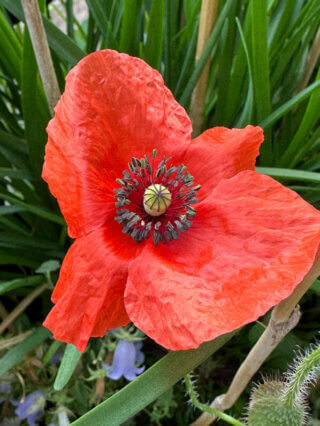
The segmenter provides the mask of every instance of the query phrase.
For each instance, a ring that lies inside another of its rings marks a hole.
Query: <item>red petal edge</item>
[[[154,247],[150,244],[146,246],[139,257],[132,261],[129,267],[129,277],[125,292],[125,306],[131,320],[151,338],[168,349],[179,350],[194,348],[200,344],[255,320],[279,302],[290,295],[312,266],[320,241],[320,213],[295,193],[269,177],[250,171],[245,171],[228,180],[222,180],[207,199],[199,205],[195,223],[179,240],[164,246]]]
[[[184,164],[186,165],[188,170],[195,178],[195,183],[203,185],[200,193],[200,198],[210,195],[215,186],[223,179],[228,179],[245,170],[254,170],[255,166],[256,158],[259,154],[259,148],[264,139],[262,128],[249,125],[242,129],[235,128],[231,129],[223,127],[217,127],[207,130],[192,141],[183,159]]]
[[[124,308],[123,297],[127,277],[128,261],[119,257],[108,245],[108,230],[100,229],[75,241],[65,257],[61,270],[59,280],[52,295],[52,299],[55,304],[44,322],[44,326],[50,329],[56,339],[75,345],[79,351],[84,351],[90,336],[102,337],[108,329],[126,325],[130,321]]]

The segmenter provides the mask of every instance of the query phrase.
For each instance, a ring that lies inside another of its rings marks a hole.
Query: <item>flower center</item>
[[[145,191],[143,199],[143,205],[146,212],[148,214],[151,216],[159,216],[166,212],[167,208],[170,206],[172,198],[170,192],[167,187],[160,184],[151,184]]]
[[[120,187],[114,190],[115,194],[117,214],[115,220],[124,226],[122,232],[131,236],[135,242],[139,242],[152,236],[155,244],[168,242],[176,239],[192,226],[192,220],[196,214],[196,210],[191,206],[199,201],[195,193],[200,189],[201,185],[194,185],[192,177],[183,164],[177,167],[169,163],[170,158],[164,158],[155,166],[157,150],[153,150],[151,163],[147,155],[140,159],[134,157],[128,164],[128,170],[123,171],[123,178],[116,180]]]

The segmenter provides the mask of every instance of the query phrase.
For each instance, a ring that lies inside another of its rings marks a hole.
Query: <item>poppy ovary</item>
[[[171,193],[168,188],[160,184],[152,184],[145,190],[143,198],[143,204],[145,212],[151,216],[160,216],[166,212],[172,201],[172,197]]]

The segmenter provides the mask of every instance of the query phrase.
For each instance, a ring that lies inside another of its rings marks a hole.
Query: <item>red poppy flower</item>
[[[242,129],[213,128],[191,141],[191,124],[187,114],[164,85],[161,75],[142,60],[105,49],[87,56],[68,74],[65,91],[55,110],[55,116],[48,125],[48,139],[43,175],[59,204],[67,222],[70,236],[76,239],[65,258],[52,299],[55,304],[44,323],[53,333],[56,339],[73,344],[83,352],[91,336],[103,336],[107,330],[132,322],[158,343],[172,350],[195,348],[200,344],[255,320],[271,307],[288,296],[311,268],[320,242],[320,214],[299,196],[271,178],[254,172],[255,162],[263,136],[262,128],[250,126]]]

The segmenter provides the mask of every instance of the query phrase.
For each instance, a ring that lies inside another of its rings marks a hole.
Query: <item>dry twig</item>
[[[30,330],[26,332],[10,338],[0,341],[0,351],[4,349],[6,349],[19,343],[22,341],[32,333],[32,330]]]
[[[45,289],[49,289],[49,285],[46,283],[41,286],[37,288],[32,292],[24,299],[22,301],[19,305],[17,305],[15,309],[8,314],[8,316],[4,319],[0,325],[0,334],[7,328],[8,328],[11,323],[33,302],[33,300],[37,298]]]
[[[192,94],[190,110],[190,115],[193,125],[193,132],[196,137],[200,132],[202,127],[204,106],[205,102],[205,96],[208,78],[210,62],[208,62],[205,66]],[[200,21],[196,54],[196,62],[200,59],[216,20],[217,14],[218,0],[203,0],[201,7]]]
[[[53,64],[50,52],[46,35],[43,24],[38,2],[37,0],[22,0],[22,4],[26,21],[29,31],[41,78],[48,102],[51,113],[53,113],[53,109],[60,97],[60,91]]]

